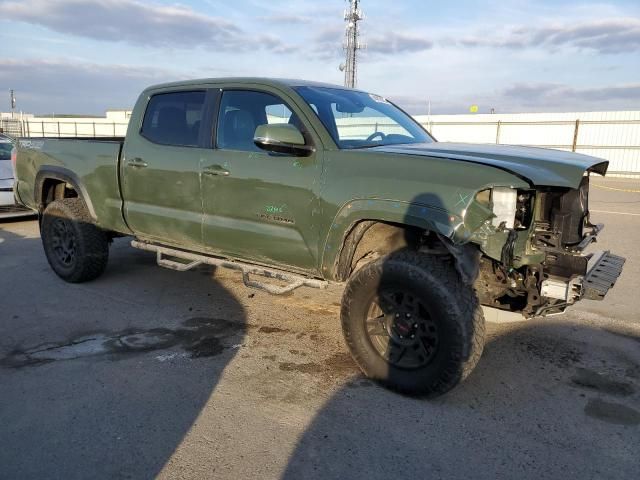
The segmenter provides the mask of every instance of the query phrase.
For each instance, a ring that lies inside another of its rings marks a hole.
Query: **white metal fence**
[[[620,112],[583,112],[550,114],[460,115],[432,116],[417,116],[416,119],[426,127],[440,141],[523,145],[572,151],[603,158],[610,161],[609,174],[633,174],[640,175],[640,111],[622,111]]]
[[[60,138],[69,137],[114,137],[125,136],[128,124],[124,122],[107,122],[103,120],[91,121],[87,120],[81,121],[66,121],[31,119],[22,121],[22,135],[32,137],[56,137]]]
[[[609,174],[640,175],[640,111],[618,112],[592,112],[521,114],[495,114],[419,116],[414,117],[440,141],[523,145],[572,151],[600,157],[610,161]],[[109,121],[105,118],[61,118],[57,119],[30,118],[21,120],[1,119],[0,128],[11,135],[41,137],[109,137],[125,135],[128,123]],[[341,132],[355,138],[372,130],[393,133],[395,129],[374,118],[345,118],[339,120]]]

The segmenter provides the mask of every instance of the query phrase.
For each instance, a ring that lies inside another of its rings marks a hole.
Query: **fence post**
[[[42,137],[45,137],[44,121],[41,121]]]
[[[58,120],[57,125],[57,130],[58,138],[60,138],[60,123]]]
[[[96,137],[95,124],[95,122],[92,122],[93,133],[93,137]]]
[[[74,137],[78,138],[77,129],[77,122],[74,122]]]
[[[576,150],[577,143],[578,137],[579,128],[580,120],[578,119],[576,119],[572,146],[572,152],[575,152]]]
[[[113,124],[113,137],[116,137],[116,125],[114,121]]]
[[[501,123],[500,119],[497,123],[496,136],[496,144],[500,144],[500,133],[501,127]]]

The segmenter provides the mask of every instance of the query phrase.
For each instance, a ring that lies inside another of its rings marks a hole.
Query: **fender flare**
[[[34,183],[34,199],[38,207],[39,211],[42,211],[43,204],[42,193],[44,182],[49,179],[53,179],[65,182],[73,186],[73,187],[84,202],[92,219],[96,221],[97,217],[93,205],[86,189],[78,176],[72,171],[63,167],[46,165],[41,167],[36,175]]]
[[[357,225],[364,221],[370,226],[372,222],[384,222],[410,226],[432,231],[446,238],[453,239],[456,233],[456,227],[461,221],[460,217],[437,206],[414,202],[400,201],[381,199],[355,199],[346,203],[340,208],[333,221],[326,238],[321,256],[321,270],[324,278],[335,278],[342,248],[347,237]]]

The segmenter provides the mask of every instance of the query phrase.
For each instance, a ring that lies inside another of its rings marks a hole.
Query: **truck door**
[[[287,265],[311,273],[317,271],[318,247],[318,222],[313,222],[320,209],[318,194],[322,158],[317,152],[308,157],[299,157],[265,152],[254,145],[253,138],[257,126],[269,122],[286,122],[296,125],[309,138],[302,123],[286,102],[275,94],[263,91],[231,89],[222,92],[217,119],[214,161],[203,167],[202,185],[204,218],[203,227],[203,240],[207,247],[221,250],[227,255],[260,263]]]
[[[207,119],[207,111],[214,102],[209,98],[211,93],[204,89],[198,90],[163,91],[140,101],[143,105],[137,105],[135,110],[145,114],[133,119],[126,137],[121,168],[122,191],[126,221],[137,236],[185,248],[202,246],[202,207],[200,181],[200,166],[202,158],[211,154],[211,126]]]

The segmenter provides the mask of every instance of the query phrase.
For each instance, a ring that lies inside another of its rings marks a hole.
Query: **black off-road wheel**
[[[484,345],[485,326],[483,314],[472,287],[464,284],[460,278],[451,259],[445,257],[431,256],[410,251],[401,251],[376,260],[356,271],[348,281],[342,301],[341,318],[344,337],[354,359],[366,376],[402,393],[431,397],[444,394],[468,376],[479,361]]]
[[[107,265],[109,240],[105,232],[94,225],[81,198],[66,198],[49,203],[43,214],[40,230],[43,245],[47,259],[51,267],[58,276],[67,282],[78,283],[93,280],[103,273]]]

